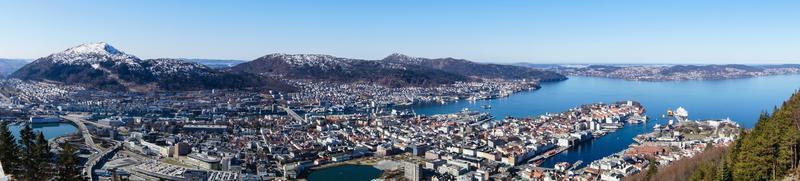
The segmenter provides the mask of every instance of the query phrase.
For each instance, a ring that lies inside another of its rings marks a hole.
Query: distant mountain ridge
[[[791,74],[800,74],[800,65],[795,64],[773,65],[765,65],[719,64],[703,65],[572,65],[568,66],[562,65],[555,66],[549,65],[543,66],[532,64],[519,64],[531,67],[536,67],[543,70],[549,70],[561,73],[566,75],[579,76],[605,77],[632,80],[659,81],[678,80],[714,80],[744,78],[774,75]]]
[[[203,65],[176,59],[153,59],[143,60],[118,50],[112,46],[102,42],[84,44],[38,59],[14,72],[11,77],[26,80],[43,80],[82,85],[91,88],[104,90],[125,91],[181,90],[197,90],[219,88],[272,87],[279,89],[291,89],[291,87],[278,81],[244,74],[233,74],[213,69]]]
[[[381,60],[368,60],[345,58],[319,54],[288,54],[276,53],[263,56],[251,61],[200,59],[180,59],[162,58],[142,60],[133,55],[127,54],[104,42],[98,42],[79,45],[35,60],[13,72],[10,77],[26,80],[58,82],[68,84],[80,85],[92,89],[119,91],[173,91],[234,88],[265,88],[279,90],[295,90],[286,80],[295,79],[307,79],[347,83],[354,82],[374,83],[393,87],[416,86],[432,86],[455,83],[461,81],[480,81],[486,79],[524,79],[546,81],[557,81],[567,79],[562,75],[554,72],[512,65],[477,63],[462,59],[446,58],[433,59],[413,57],[400,54],[393,54]]]
[[[0,58],[0,78],[6,77],[15,71],[27,64],[30,63],[30,60],[22,59],[10,59]]]
[[[522,66],[498,64],[486,63],[478,63],[463,59],[449,58],[439,58],[431,59],[427,58],[413,57],[397,53],[393,53],[380,61],[402,64],[422,66],[457,74],[474,77],[489,78],[514,79],[537,79],[543,82],[567,80],[567,77],[558,73],[551,71],[545,71]]]
[[[406,56],[401,54],[393,54],[381,60],[369,60],[346,58],[320,54],[285,54],[277,53],[267,55],[252,61],[243,63],[231,68],[234,72],[244,72],[265,75],[275,75],[287,77],[326,80],[342,82],[371,82],[393,86],[420,85],[426,86],[451,83],[458,81],[474,81],[482,78],[521,79],[535,79],[543,81],[558,81],[567,79],[563,75],[550,71],[545,71],[524,67],[509,65],[475,63],[467,60],[450,58],[432,59]]]
[[[386,64],[378,61],[354,59],[337,57],[329,55],[315,54],[286,54],[276,53],[263,56],[252,61],[243,63],[229,69],[234,72],[240,72],[271,76],[277,76],[290,78],[307,79],[312,79],[339,82],[368,82],[397,87],[414,85],[415,86],[428,86],[453,83],[457,81],[467,81],[472,79],[465,76],[419,66],[401,66]]]

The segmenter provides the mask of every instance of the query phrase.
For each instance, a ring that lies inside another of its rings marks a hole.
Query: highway
[[[11,99],[5,95],[1,93],[0,94],[0,102],[6,102],[10,103],[11,101]]]
[[[90,133],[84,122],[89,122],[78,117],[69,115],[67,116],[61,116],[62,118],[67,120],[73,123],[78,126],[78,128],[82,135],[85,140],[85,144],[90,147],[94,149],[96,150],[94,151],[101,151],[102,149],[95,144],[93,138]]]
[[[287,114],[297,121],[306,122],[306,120],[294,111],[287,107],[283,107],[281,106],[282,109],[287,112]]]
[[[107,125],[100,124],[95,122],[89,121],[83,119],[78,116],[74,115],[69,115],[65,116],[62,116],[62,118],[69,119],[73,119],[77,121],[80,121],[85,124],[89,124],[96,127],[107,128],[112,128],[111,126]],[[70,118],[67,118],[68,117]]]
[[[98,154],[94,154],[90,157],[85,166],[84,171],[84,172],[89,173],[91,173],[87,176],[89,176],[90,180],[96,180],[96,176],[92,169],[104,158],[105,158],[111,153],[120,148],[122,144],[115,141],[115,145],[111,148],[104,150]]]
[[[71,115],[61,116],[61,118],[65,119],[77,125],[82,135],[85,140],[85,144],[95,150],[86,163],[85,163],[83,172],[86,177],[87,175],[89,180],[95,180],[95,175],[93,169],[98,162],[109,154],[115,150],[119,149],[122,144],[117,142],[113,147],[108,149],[104,149],[96,145],[92,136],[87,127],[85,123],[89,123],[93,125],[101,125],[83,119],[79,117]]]

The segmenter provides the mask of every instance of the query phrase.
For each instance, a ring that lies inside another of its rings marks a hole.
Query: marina
[[[584,142],[542,161],[541,166],[551,168],[559,162],[574,163],[579,160],[583,160],[582,168],[587,163],[626,149],[636,135],[650,132],[655,124],[666,124],[669,120],[662,118],[666,110],[682,107],[693,111],[691,119],[706,119],[729,118],[736,121],[745,128],[753,127],[760,111],[772,109],[773,106],[780,105],[797,87],[793,85],[784,84],[780,82],[800,82],[800,75],[788,75],[729,80],[698,81],[646,82],[587,77],[571,77],[567,81],[542,84],[542,88],[536,91],[516,93],[508,97],[474,102],[463,101],[439,105],[419,105],[412,108],[416,113],[428,115],[455,112],[465,108],[484,111],[500,118],[508,116],[519,117],[527,117],[565,110],[576,105],[594,102],[610,102],[620,100],[638,100],[648,111],[643,115],[650,119],[639,124],[628,124],[612,132],[605,132],[603,136]],[[492,110],[481,109],[482,105],[492,105]],[[761,97],[747,96],[752,93],[758,93]]]

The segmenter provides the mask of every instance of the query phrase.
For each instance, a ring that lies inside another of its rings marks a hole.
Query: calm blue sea
[[[489,112],[498,119],[508,116],[520,117],[535,116],[550,112],[562,112],[577,105],[600,102],[612,102],[624,100],[632,100],[641,102],[647,110],[647,115],[652,119],[647,124],[629,125],[605,136],[583,144],[553,157],[542,163],[546,167],[552,167],[555,163],[564,161],[572,163],[582,159],[585,165],[592,161],[620,151],[628,147],[635,135],[652,131],[653,124],[668,122],[660,117],[669,109],[673,110],[680,106],[688,110],[690,119],[716,119],[729,118],[747,128],[753,127],[760,111],[771,111],[773,107],[779,105],[800,87],[800,75],[788,75],[729,80],[648,82],[586,77],[571,77],[567,81],[543,84],[540,90],[515,94],[506,98],[473,102],[463,101],[448,104],[420,105],[413,108],[416,113],[430,115],[456,112],[466,108],[472,110]],[[482,109],[481,105],[491,105],[492,109]]]

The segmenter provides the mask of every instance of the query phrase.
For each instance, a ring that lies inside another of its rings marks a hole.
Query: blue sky
[[[800,1],[698,1],[694,0],[634,1],[591,0],[583,1],[257,1],[53,1],[2,1],[0,7],[0,58],[38,58],[82,43],[101,41],[108,42],[123,51],[145,58],[172,57],[188,57],[250,60],[271,53],[317,53],[364,59],[379,59],[396,52],[423,57],[454,57],[483,62],[584,63],[687,63],[708,64],[731,63],[800,63]]]

